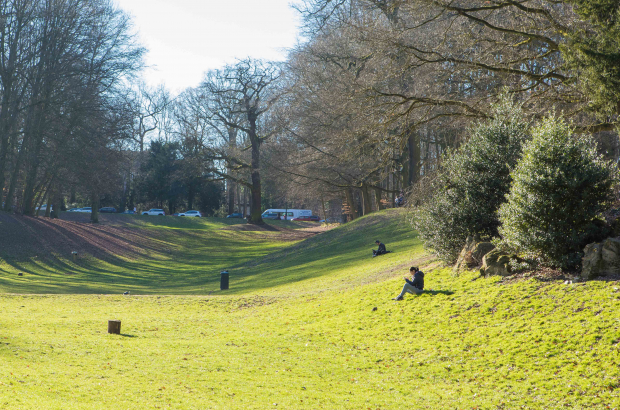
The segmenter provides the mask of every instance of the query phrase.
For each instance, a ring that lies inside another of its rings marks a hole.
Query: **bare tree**
[[[162,130],[162,117],[171,103],[171,99],[169,93],[163,85],[153,88],[149,87],[144,83],[140,83],[137,89],[128,95],[128,105],[132,107],[134,118],[134,129],[132,138],[137,145],[140,153],[143,153],[149,134]]]
[[[248,187],[251,192],[249,223],[263,224],[261,216],[261,200],[260,149],[263,142],[276,133],[268,121],[270,112],[280,95],[276,85],[280,77],[280,68],[276,65],[251,59],[247,59],[221,69],[209,72],[201,86],[206,98],[206,115],[216,134],[225,137],[226,144],[207,147],[210,157],[215,161],[221,161],[224,165],[224,169],[213,168],[213,172],[222,177]],[[246,170],[250,172],[250,180],[232,175],[229,170],[241,171]],[[246,143],[238,147],[230,141],[236,141],[240,132],[246,139]],[[249,161],[243,153],[250,151]]]

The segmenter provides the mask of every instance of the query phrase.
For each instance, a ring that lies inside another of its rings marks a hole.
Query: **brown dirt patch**
[[[164,251],[165,245],[153,240],[157,232],[142,230],[134,226],[128,227],[126,221],[111,221],[105,216],[101,218],[101,224],[89,224],[87,214],[71,216],[73,220],[38,218],[9,214],[0,212],[0,257],[6,259],[10,258],[19,260],[34,257],[42,257],[62,255],[70,259],[72,251],[76,251],[80,256],[91,255],[99,259],[113,259],[119,257],[134,258],[146,256],[151,251],[159,252]]]

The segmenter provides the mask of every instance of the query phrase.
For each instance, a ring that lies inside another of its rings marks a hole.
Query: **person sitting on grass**
[[[404,299],[404,294],[407,293],[416,294],[420,294],[423,292],[424,284],[424,273],[416,267],[412,267],[408,270],[412,276],[410,281],[408,277],[404,277],[406,283],[405,283],[401,292],[394,300],[400,301]]]
[[[377,250],[373,250],[373,257],[385,254],[387,253],[385,245],[378,240],[377,240],[374,242],[378,245],[378,249]]]

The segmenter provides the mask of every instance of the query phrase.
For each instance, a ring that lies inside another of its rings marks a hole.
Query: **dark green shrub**
[[[522,158],[513,173],[513,183],[506,203],[501,206],[499,213],[502,226],[499,230],[502,237],[502,244],[513,250],[539,256],[547,264],[568,269],[575,268],[580,262],[582,249],[588,242],[596,240],[605,235],[605,227],[597,217],[613,194],[612,188],[617,179],[616,167],[597,154],[595,141],[589,136],[575,137],[571,128],[562,120],[550,116],[533,130],[533,138],[525,145]]]
[[[427,189],[430,193],[427,198],[422,198],[422,205],[413,210],[413,224],[428,248],[432,249],[445,262],[454,262],[465,243],[467,235],[497,236],[499,224],[497,211],[509,190],[511,179],[510,173],[520,155],[522,144],[527,139],[528,126],[520,109],[508,99],[505,98],[492,108],[493,119],[476,125],[472,130],[471,139],[458,150],[451,152],[445,158],[442,169]],[[421,198],[412,198],[411,203]]]

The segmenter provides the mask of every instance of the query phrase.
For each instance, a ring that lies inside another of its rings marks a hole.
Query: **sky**
[[[280,61],[286,59],[286,50],[295,45],[298,33],[299,19],[297,12],[290,7],[291,0],[115,0],[117,5],[131,15],[141,42],[149,51],[145,59],[150,68],[145,70],[144,78],[148,85],[155,86],[163,83],[174,94],[199,84],[205,72],[246,57],[260,58]]]

